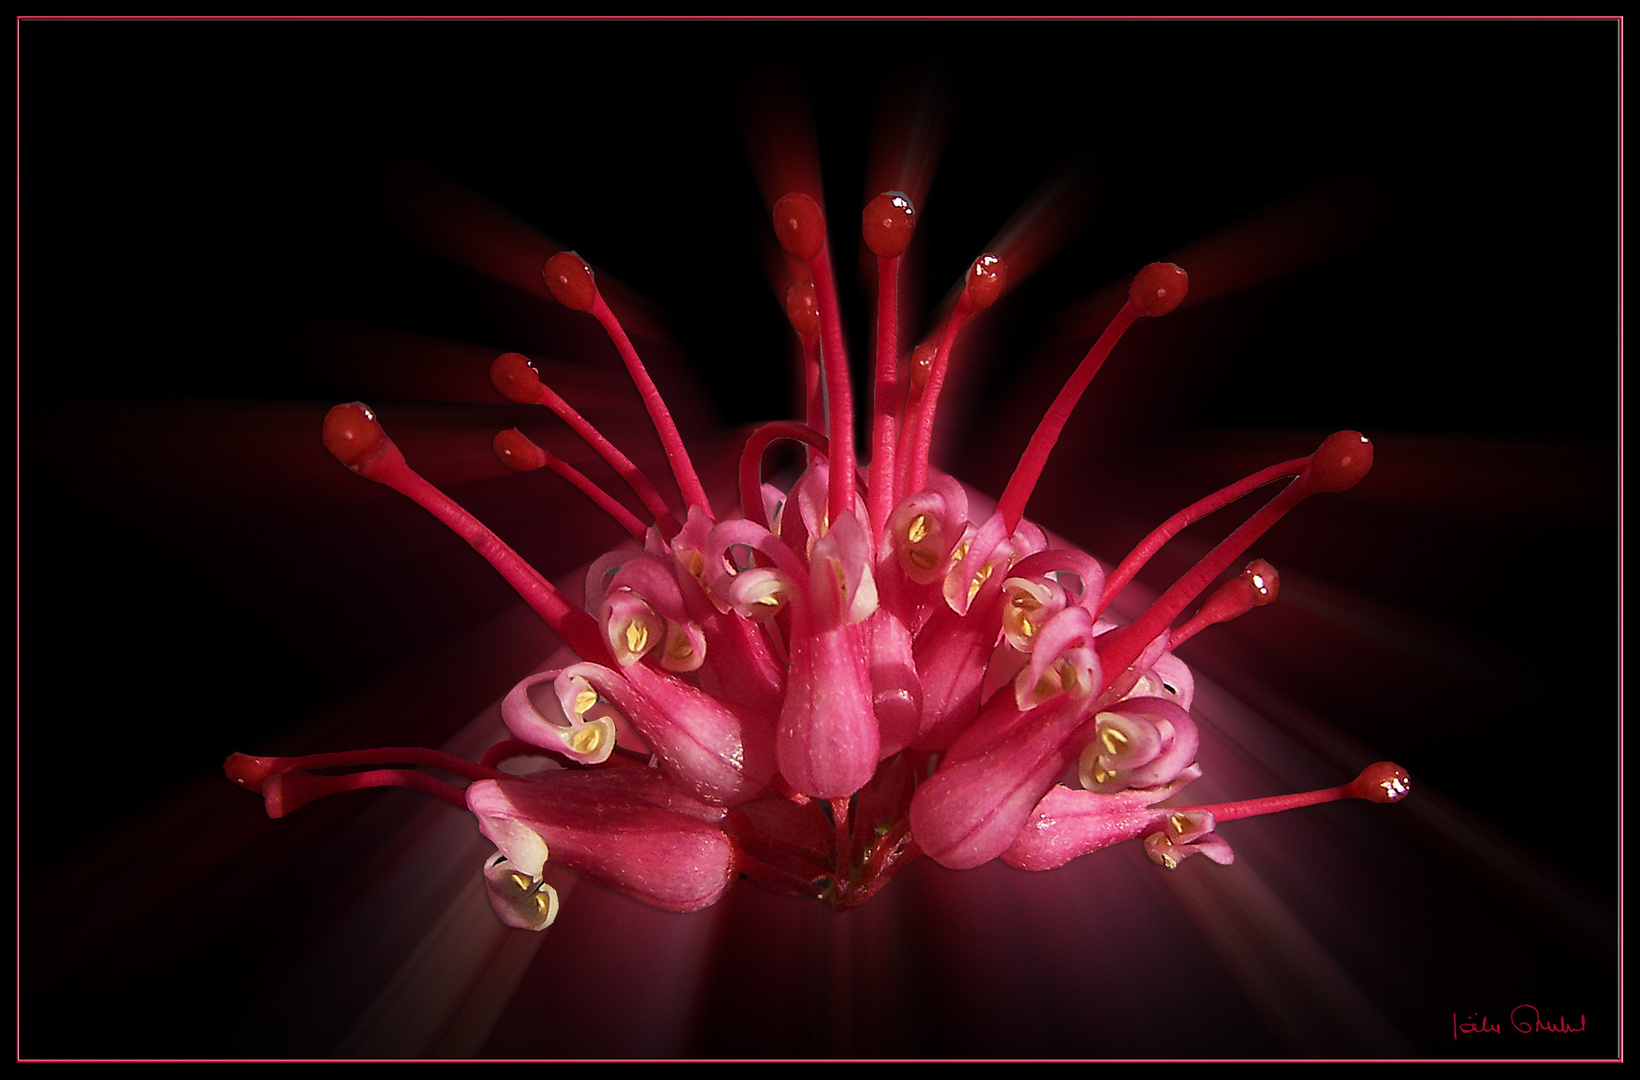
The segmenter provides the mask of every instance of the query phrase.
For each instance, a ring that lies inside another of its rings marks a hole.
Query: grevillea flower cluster
[[[1234,857],[1218,826],[1233,819],[1349,797],[1394,803],[1409,790],[1405,771],[1379,762],[1336,789],[1217,805],[1178,805],[1178,794],[1200,775],[1191,673],[1174,651],[1197,632],[1277,599],[1278,574],[1260,559],[1209,592],[1271,525],[1310,494],[1349,489],[1370,469],[1372,445],[1356,431],[1330,435],[1311,456],[1272,465],[1176,513],[1112,569],[1079,550],[1056,548],[1023,514],[1050,451],[1098,369],[1137,318],[1166,316],[1187,296],[1187,274],[1173,264],[1149,264],[1134,276],[1126,303],[1049,407],[994,509],[976,512],[970,492],[929,461],[936,412],[957,335],[1005,289],[1006,265],[995,253],[978,257],[943,328],[901,362],[896,281],[916,216],[908,197],[889,191],[865,206],[861,231],[880,271],[866,466],[856,464],[854,404],[822,209],[808,194],[786,195],[772,209],[779,242],[809,277],[790,287],[785,308],[805,352],[807,419],[757,428],[740,458],[738,514],[713,506],[661,397],[584,261],[572,251],[552,256],[543,273],[554,299],[599,321],[624,360],[664,447],[686,510],[678,516],[654,483],[540,378],[525,356],[509,352],[491,366],[493,386],[510,401],[546,405],[612,466],[645,510],[642,516],[515,430],[496,435],[494,452],[513,469],[553,468],[624,525],[633,542],[594,561],[578,608],[487,528],[412,470],[367,405],[339,405],[324,419],[323,443],[346,468],[408,496],[469,542],[562,638],[580,661],[524,679],[500,706],[509,735],[473,762],[430,749],[394,747],[287,758],[232,755],[225,768],[278,818],[321,796],[383,785],[416,788],[472,813],[497,852],[481,868],[494,908],[509,926],[541,930],[555,919],[559,898],[543,876],[550,861],[666,911],[690,912],[713,904],[737,878],[848,909],[862,903],[919,855],[959,870],[994,860],[1042,871],[1118,842],[1140,841],[1153,862],[1170,869],[1196,853],[1227,865]],[[1286,486],[1128,624],[1111,619],[1111,603],[1150,557],[1185,526],[1259,488],[1283,479]],[[787,491],[763,482],[763,452],[777,439],[803,444],[806,466]]]

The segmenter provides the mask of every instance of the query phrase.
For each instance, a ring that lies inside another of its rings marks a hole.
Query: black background
[[[418,513],[335,466],[316,437],[330,404],[369,399],[412,461],[551,574],[573,570],[621,536],[488,458],[490,433],[540,419],[494,398],[486,360],[507,349],[585,366],[589,413],[622,418],[606,348],[526,281],[498,282],[426,249],[416,227],[456,197],[405,195],[431,182],[487,200],[654,305],[639,344],[706,460],[733,443],[718,433],[790,412],[789,333],[762,271],[772,247],[741,121],[753,101],[782,116],[813,107],[846,298],[855,298],[851,210],[864,202],[868,131],[896,102],[925,95],[949,122],[907,273],[924,312],[1047,177],[1068,176],[1084,208],[1056,254],[981,322],[943,419],[950,471],[995,495],[1045,402],[1093,335],[1062,310],[1223,229],[1236,259],[1191,269],[1201,300],[1130,335],[1059,448],[1030,513],[1109,560],[1179,505],[1346,426],[1375,437],[1379,467],[1357,491],[1308,505],[1257,551],[1314,586],[1306,612],[1344,610],[1325,630],[1276,604],[1189,661],[1249,701],[1266,688],[1427,784],[1428,810],[1397,807],[1408,893],[1429,890],[1420,914],[1350,913],[1387,951],[1418,953],[1403,990],[1379,1001],[1403,1041],[1383,1047],[1210,1013],[1179,1021],[1168,1042],[1124,1041],[1063,999],[1000,1005],[996,1031],[959,1026],[930,992],[892,1026],[840,1025],[772,970],[752,995],[730,948],[695,987],[704,999],[822,1018],[755,1036],[714,1014],[665,1044],[500,1036],[472,1052],[527,1055],[1308,1056],[1608,1056],[1615,1053],[1615,900],[1620,831],[1617,689],[1617,24],[1612,22],[492,23],[30,21],[20,25],[19,297],[21,1053],[25,1056],[288,1056],[338,1053],[338,1040],[254,1015],[279,979],[245,972],[305,933],[299,892],[225,898],[255,863],[259,888],[313,889],[302,847],[350,811],[324,806],[275,824],[217,773],[223,756],[440,741],[552,648],[544,629],[466,642],[517,603]],[[1455,1041],[1448,1014],[1503,1013],[1525,998],[1590,1021],[1586,1035]],[[1246,267],[1320,233],[1327,253],[1264,281]],[[422,359],[382,330],[471,345],[462,362]],[[1237,223],[1294,201],[1326,211],[1257,235]],[[964,972],[962,947],[921,938],[903,945],[911,971],[930,953]],[[857,369],[869,323],[866,302],[847,299]],[[1027,1036],[1009,1010],[1056,1020]]]

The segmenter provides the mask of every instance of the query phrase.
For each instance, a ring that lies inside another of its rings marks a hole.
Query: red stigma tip
[[[891,258],[901,255],[909,244],[914,225],[915,209],[910,199],[901,192],[891,191],[876,196],[865,207],[862,216],[862,233],[865,242],[872,252],[880,258]]]
[[[1246,565],[1241,576],[1251,588],[1255,597],[1254,606],[1265,606],[1276,601],[1278,597],[1280,585],[1279,575],[1275,568],[1265,560],[1257,559]]]
[[[1130,286],[1129,300],[1139,315],[1153,317],[1165,315],[1176,309],[1188,293],[1188,275],[1179,267],[1170,263],[1153,263],[1140,270]]]
[[[910,378],[912,387],[915,392],[920,393],[927,385],[937,353],[937,347],[931,343],[924,343],[915,347],[912,354]]]
[[[360,464],[385,441],[385,434],[371,409],[361,401],[334,406],[326,416],[322,431],[322,440],[327,450],[349,469],[357,471]]]
[[[492,443],[493,450],[502,463],[516,471],[531,471],[544,467],[547,463],[546,454],[542,450],[515,428],[498,432],[495,436]]]
[[[1358,777],[1348,785],[1348,793],[1351,797],[1364,799],[1379,803],[1393,803],[1401,801],[1410,793],[1410,779],[1406,770],[1392,762],[1377,762],[1364,769]]]
[[[540,400],[540,381],[538,373],[526,357],[518,353],[507,353],[498,357],[491,365],[490,375],[493,386],[503,396],[512,401],[523,404],[534,404]]]
[[[825,245],[825,224],[822,211],[814,199],[803,193],[790,193],[777,201],[772,212],[773,225],[782,247],[790,254],[807,262],[817,257]]]
[[[1340,492],[1355,486],[1370,470],[1373,460],[1373,446],[1366,437],[1355,431],[1342,431],[1329,436],[1311,458],[1307,474],[1316,490],[1324,492]]]
[[[1006,285],[1006,264],[1000,256],[993,253],[985,253],[975,260],[967,276],[965,294],[972,309],[979,310],[989,307],[998,299]]]
[[[224,771],[229,780],[253,792],[261,794],[265,781],[276,773],[280,759],[267,759],[255,757],[241,753],[234,753],[224,763]]]
[[[574,251],[565,251],[552,256],[547,262],[543,270],[544,279],[555,300],[567,308],[580,311],[591,311],[598,295],[591,268]]]
[[[820,332],[820,323],[815,286],[812,281],[804,280],[794,283],[788,291],[785,302],[786,313],[794,329],[805,343],[817,339]]]
[[[1279,575],[1272,565],[1260,558],[1249,563],[1240,575],[1226,582],[1209,597],[1195,616],[1171,635],[1170,648],[1176,648],[1208,626],[1240,617],[1257,607],[1268,606],[1279,597]]]

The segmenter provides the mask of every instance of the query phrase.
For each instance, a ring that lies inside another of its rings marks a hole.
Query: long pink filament
[[[1084,358],[1069,381],[1063,386],[1036,429],[999,501],[997,511],[1001,515],[1010,534],[1019,526],[1026,505],[1040,477],[1048,457],[1081,397],[1123,334],[1139,315],[1131,303],[1127,301]]]
[[[546,467],[569,482],[589,498],[602,510],[613,518],[635,538],[641,541],[647,530],[641,521],[624,506],[575,468],[549,452],[537,446],[541,453]]]
[[[950,360],[951,351],[958,333],[973,312],[965,291],[944,327],[927,381],[917,402],[909,456],[904,469],[905,482],[901,497],[919,492],[926,483],[929,470],[933,426],[938,399]]]
[[[669,411],[618,320],[599,293],[595,297],[591,313],[601,324],[619,352],[638,390],[665,450],[686,505],[698,507],[713,520],[710,503]]]
[[[1133,622],[1096,639],[1096,648],[1103,672],[1101,692],[1123,675],[1151,641],[1168,628],[1176,617],[1222,572],[1286,513],[1315,490],[1312,483],[1300,475],[1239,527],[1182,577]]]
[[[1212,814],[1217,823],[1280,812],[1345,799],[1363,797],[1355,791],[1352,783],[1310,792],[1281,795],[1221,804],[1181,808],[1187,810],[1204,811]]]
[[[1280,478],[1299,474],[1309,462],[1307,457],[1270,466],[1194,503],[1173,515],[1144,538],[1125,558],[1107,579],[1095,614],[1101,613],[1157,551],[1183,529],[1262,486]]]
[[[401,461],[384,462],[369,470],[368,475],[410,498],[459,535],[492,565],[515,590],[582,659],[607,661],[608,653],[593,616],[569,603],[557,589],[478,520]]]
[[[873,415],[872,452],[868,485],[868,507],[872,536],[881,535],[894,502],[895,453],[897,437],[894,412],[897,386],[897,277],[901,256],[878,256],[878,298]]]
[[[435,750],[417,747],[382,747],[364,750],[323,753],[290,758],[257,759],[275,774],[292,771],[394,764],[404,764],[441,769],[469,780],[499,779],[507,776],[498,770]]]
[[[308,773],[282,774],[282,782],[290,786],[295,808],[315,799],[341,793],[377,787],[404,787],[437,797],[462,810],[466,809],[466,798],[462,789],[421,773],[399,769],[380,769],[340,776],[321,776]]]
[[[669,536],[675,534],[681,527],[662,496],[641,470],[560,396],[543,383],[539,387],[538,402],[550,409],[563,420],[618,473],[653,516],[658,527]]]
[[[853,419],[852,395],[835,283],[830,264],[828,243],[808,263],[815,290],[821,326],[821,354],[823,367],[830,457],[828,497],[828,515],[832,521],[853,510],[856,486],[852,423]]]

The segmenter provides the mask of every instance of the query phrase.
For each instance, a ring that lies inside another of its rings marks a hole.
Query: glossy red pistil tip
[[[779,199],[773,207],[772,216],[773,225],[780,243],[789,254],[808,262],[818,256],[825,244],[825,224],[822,211],[814,199],[803,193],[791,193]]]
[[[1365,436],[1355,431],[1342,431],[1329,436],[1321,445],[1311,459],[1307,474],[1315,490],[1326,492],[1341,492],[1354,486],[1370,471],[1373,461],[1373,446]]]
[[[591,269],[586,262],[573,251],[564,251],[555,255],[548,260],[543,270],[543,277],[555,300],[567,308],[580,311],[591,311],[596,301],[598,294]]]
[[[1348,796],[1380,803],[1397,803],[1410,794],[1410,778],[1406,770],[1392,762],[1377,762],[1367,767],[1348,787]]]
[[[926,387],[937,355],[937,347],[931,343],[923,343],[914,348],[910,364],[910,377],[913,390],[919,393]]]
[[[491,364],[490,377],[493,385],[497,392],[512,401],[523,404],[534,404],[540,401],[540,381],[539,374],[527,358],[520,353],[510,352],[500,356]]]
[[[878,195],[867,204],[862,215],[862,235],[867,246],[878,258],[891,258],[900,256],[909,245],[915,222],[915,209],[910,199],[902,192],[892,191]]]
[[[1208,626],[1229,621],[1259,607],[1273,603],[1279,595],[1279,576],[1274,567],[1265,560],[1257,559],[1247,565],[1240,576],[1227,582],[1212,594],[1193,618],[1173,632],[1170,641],[1170,648],[1176,648]]]
[[[253,792],[261,794],[265,783],[269,778],[282,770],[285,759],[277,758],[260,758],[236,752],[224,761],[224,771],[229,780]]]
[[[327,450],[349,469],[357,471],[367,458],[384,443],[386,436],[373,411],[361,401],[334,406],[325,417],[322,433],[322,440]]]
[[[1278,598],[1280,585],[1279,574],[1271,564],[1262,559],[1255,559],[1246,566],[1239,580],[1245,582],[1253,597],[1253,606],[1265,606],[1273,602]]]
[[[976,311],[989,307],[999,298],[1006,286],[1006,264],[1000,256],[993,253],[986,253],[977,258],[967,275],[964,295],[969,306]]]
[[[1188,294],[1188,274],[1178,266],[1170,263],[1154,263],[1145,267],[1137,274],[1130,287],[1129,300],[1138,315],[1153,317],[1165,315],[1176,309]]]
[[[786,314],[794,329],[805,343],[818,339],[821,327],[815,286],[812,281],[802,280],[793,284],[788,291],[785,303]]]
[[[516,471],[532,471],[543,467],[548,464],[545,452],[515,428],[496,433],[491,446],[503,464]]]

